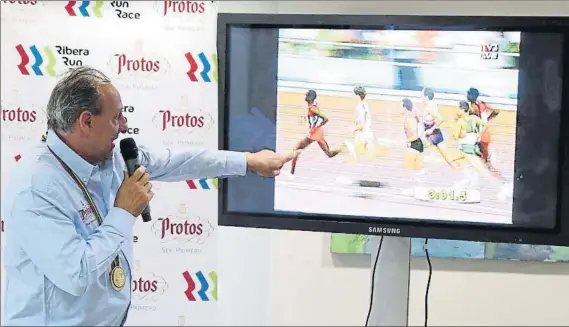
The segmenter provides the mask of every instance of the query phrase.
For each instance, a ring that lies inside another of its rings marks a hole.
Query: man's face
[[[113,150],[115,146],[114,141],[118,138],[119,134],[127,132],[127,123],[123,113],[123,107],[119,92],[110,84],[99,87],[101,95],[99,99],[99,104],[101,107],[101,113],[92,117],[92,125],[90,131],[89,140],[92,156],[102,162],[112,157]]]
[[[405,104],[402,100],[400,103],[400,107],[402,108],[404,116],[405,115],[407,115],[415,117],[416,116],[414,110],[410,110],[406,108]]]

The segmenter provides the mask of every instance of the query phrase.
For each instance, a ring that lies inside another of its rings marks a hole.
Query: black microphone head
[[[120,150],[124,160],[134,159],[138,158],[138,149],[136,143],[133,138],[125,138],[120,141]]]

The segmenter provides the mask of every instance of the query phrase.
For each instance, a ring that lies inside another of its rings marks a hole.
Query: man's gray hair
[[[110,79],[103,73],[96,69],[86,66],[82,66],[71,70],[63,74],[52,91],[46,110],[48,129],[70,133],[75,123],[83,111],[88,111],[97,116],[101,111],[99,101],[100,93],[99,86],[111,83]]]

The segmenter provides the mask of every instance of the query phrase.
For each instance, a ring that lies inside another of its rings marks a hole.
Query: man
[[[4,261],[6,274],[5,303],[2,325],[117,326],[124,324],[130,303],[133,260],[133,223],[153,197],[150,181],[181,181],[191,179],[243,175],[249,170],[266,177],[278,175],[283,164],[293,158],[293,154],[281,156],[269,151],[245,153],[199,149],[177,152],[168,149],[154,153],[140,146],[141,167],[129,177],[125,170],[125,163],[113,144],[119,134],[127,131],[120,94],[104,74],[90,67],[80,67],[65,74],[53,89],[47,107],[48,132],[46,140],[21,160],[13,173],[11,182],[2,202],[3,216],[6,225]]]
[[[423,157],[424,147],[423,143],[419,135],[419,124],[418,119],[413,109],[413,102],[408,98],[401,99],[401,106],[404,110],[404,124],[403,124],[408,150],[405,154],[404,163],[405,168],[409,169],[416,172],[415,179],[422,177],[425,173]]]
[[[444,137],[440,127],[443,120],[439,110],[438,105],[434,99],[435,94],[433,88],[425,88],[423,91],[423,97],[424,105],[422,113],[420,117],[426,138],[435,148],[444,160],[448,163],[451,168],[455,169],[459,168],[451,157],[444,141]]]
[[[486,124],[479,116],[472,112],[469,102],[460,100],[456,116],[457,120],[452,134],[457,140],[459,150],[464,158],[469,163],[464,167],[465,179],[456,184],[455,187],[462,188],[466,186],[471,187],[478,187],[479,177],[484,176],[490,178],[490,181],[495,182],[500,190],[498,194],[498,200],[503,201],[512,196],[513,188],[513,183],[509,183],[503,178],[501,174],[497,174],[488,166],[484,156],[480,141],[481,141],[482,133],[486,128]],[[474,169],[468,169],[468,165]]]
[[[371,114],[368,103],[365,99],[367,94],[366,89],[362,86],[356,86],[353,90],[354,94],[358,97],[359,100],[356,106],[356,115],[355,128],[352,130],[354,135],[355,146],[346,141],[346,145],[348,149],[353,155],[355,157],[364,150],[370,157],[373,153],[374,147]]]
[[[481,132],[480,140],[479,144],[482,152],[482,158],[491,172],[499,178],[501,178],[501,174],[492,166],[491,159],[490,142],[491,144],[491,136],[489,123],[499,114],[499,111],[491,108],[488,104],[483,101],[478,100],[480,93],[478,89],[474,88],[467,89],[467,99],[470,105],[470,114],[478,116],[486,125]]]
[[[460,188],[467,186],[477,187],[478,183],[478,176],[487,174],[487,170],[481,159],[482,153],[480,146],[480,134],[486,124],[476,115],[470,113],[470,104],[466,101],[460,101],[456,115],[456,123],[453,129],[452,134],[457,141],[458,149],[468,164],[464,168],[465,179],[457,184]]]
[[[336,148],[338,149],[331,150],[325,139],[323,126],[330,120],[321,112],[319,106],[316,102],[317,95],[314,90],[308,90],[305,95],[305,101],[307,104],[306,121],[308,125],[308,132],[306,137],[299,141],[294,149],[296,151],[304,149],[314,142],[317,142],[321,149],[327,157],[332,158],[344,151],[344,147]],[[296,165],[298,158],[296,154],[292,160],[290,174],[292,177],[295,173]]]

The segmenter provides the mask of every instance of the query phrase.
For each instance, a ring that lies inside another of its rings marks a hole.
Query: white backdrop
[[[1,181],[3,194],[11,171],[27,148],[38,143],[46,128],[45,107],[58,75],[70,67],[87,65],[100,69],[110,77],[121,93],[130,134],[139,144],[175,147],[193,145],[217,148],[217,87],[216,24],[218,3],[210,1],[44,1],[1,1],[1,106],[2,114]],[[155,196],[151,204],[153,219],[150,223],[137,222],[135,226],[135,263],[133,281],[133,301],[127,325],[216,325],[217,317],[217,183],[215,179],[154,186]],[[2,233],[10,231],[2,219]]]

